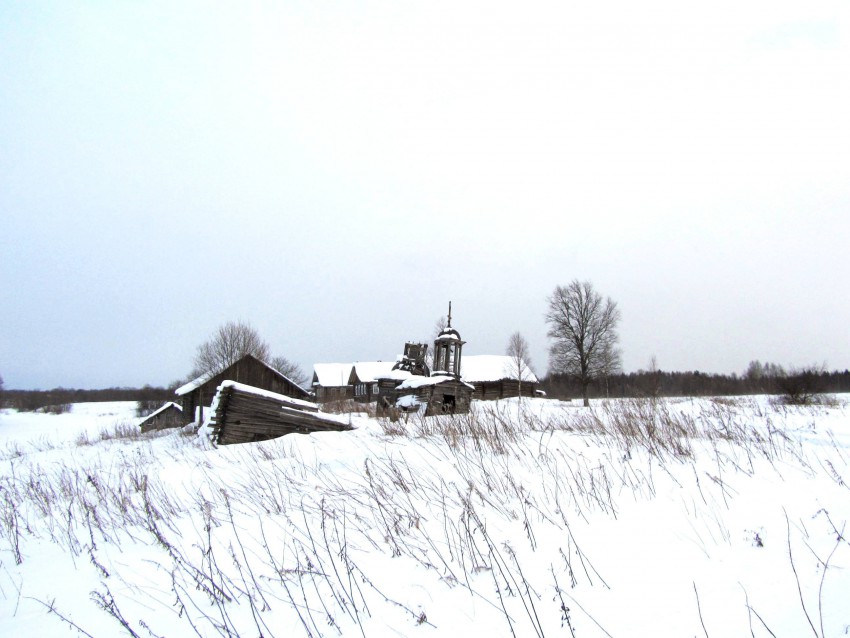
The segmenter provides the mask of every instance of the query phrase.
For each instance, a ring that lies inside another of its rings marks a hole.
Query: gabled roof
[[[176,403],[172,402],[167,402],[162,406],[150,414],[149,414],[147,418],[152,418],[169,409],[176,409],[182,412],[182,406]]]
[[[513,357],[505,355],[464,355],[461,360],[461,377],[464,381],[472,383],[479,382],[499,381],[504,379],[511,380],[518,380],[518,374],[516,362]],[[538,383],[538,378],[523,360],[521,382]]]
[[[246,359],[250,359],[267,368],[277,376],[303,391],[306,396],[310,393],[297,383],[285,375],[284,375],[267,363],[257,358],[250,354],[247,354],[236,362],[219,371],[205,373],[175,390],[175,394],[182,396],[189,393],[203,385],[215,377],[223,373],[238,363]]]
[[[426,377],[418,375],[412,375],[404,381],[398,386],[397,390],[414,389],[427,386],[435,386],[444,383],[456,383],[459,381],[452,376],[440,375]],[[472,390],[474,388],[471,384],[462,380],[460,383]]]
[[[214,377],[217,372],[208,372],[185,384],[179,387],[175,391],[175,395],[182,396],[191,392],[199,387]]]
[[[352,371],[353,364],[349,363],[318,363],[314,364],[313,385],[318,385],[324,387],[339,387],[347,385]]]
[[[396,362],[392,361],[387,362],[381,361],[376,362],[354,362],[349,380],[349,384],[357,382],[364,383],[373,383],[379,378],[384,377],[392,370]]]

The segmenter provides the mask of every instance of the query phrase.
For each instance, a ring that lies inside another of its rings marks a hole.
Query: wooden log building
[[[348,385],[352,387],[354,401],[361,403],[369,403],[377,400],[379,396],[379,387],[378,380],[381,376],[391,372],[396,363],[395,361],[385,362],[377,361],[379,362],[357,362],[353,364],[349,378]]]
[[[175,392],[181,400],[184,423],[204,421],[200,411],[210,405],[220,385],[227,380],[233,381],[297,399],[308,400],[312,398],[308,391],[264,362],[249,354],[240,359],[220,372],[205,374],[179,388]]]
[[[475,389],[472,399],[483,400],[494,400],[520,396],[529,397],[535,396],[539,383],[538,379],[525,361],[518,362],[514,357],[503,355],[468,355],[463,358],[462,373],[463,381],[472,384]]]
[[[341,401],[353,398],[353,388],[349,383],[352,371],[353,364],[347,363],[318,363],[313,366],[312,386],[315,396],[315,400],[319,403],[324,403],[332,401]]]
[[[142,433],[157,430],[180,427],[185,424],[184,418],[181,406],[173,402],[168,402],[142,420],[139,424]]]

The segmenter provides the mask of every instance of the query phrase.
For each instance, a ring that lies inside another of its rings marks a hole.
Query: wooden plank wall
[[[491,382],[474,382],[475,390],[473,398],[480,400],[494,400],[519,396],[520,388],[519,382],[515,380],[502,380]],[[529,382],[523,382],[521,387],[522,397],[528,397],[534,396],[537,384]]]
[[[283,405],[279,399],[251,393],[228,386],[221,389],[215,414],[211,423],[214,441],[222,445],[260,441],[278,437],[292,433],[307,433],[323,431],[338,431],[351,430],[350,426],[318,413],[318,407],[290,407]]]

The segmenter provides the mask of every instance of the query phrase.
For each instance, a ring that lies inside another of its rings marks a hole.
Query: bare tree
[[[435,322],[433,330],[432,341],[436,340],[436,339],[447,327],[447,321],[446,316],[441,315]]]
[[[245,322],[239,321],[235,322],[231,321],[221,326],[208,341],[198,346],[195,357],[194,364],[193,376],[197,377],[204,374],[220,372],[246,355],[250,354],[264,362],[269,358],[270,354],[269,346],[259,335],[255,329]]]
[[[618,340],[617,325],[620,319],[620,313],[615,302],[608,298],[604,300],[594,289],[591,283],[574,280],[566,286],[557,286],[548,300],[548,309],[544,317],[549,325],[548,336],[554,340],[550,348],[550,371],[569,375],[575,376],[581,385],[584,405],[589,406],[588,388],[592,380],[608,376],[620,368],[620,354],[616,346]]]
[[[270,366],[292,381],[302,387],[307,387],[309,379],[308,376],[298,364],[288,359],[285,356],[279,355],[274,357],[268,362]]]
[[[518,392],[518,396],[522,398],[522,381],[530,381],[530,365],[531,363],[528,343],[518,330],[510,336],[506,350],[506,354],[510,359],[509,368],[508,372],[513,376],[514,374],[519,383]]]

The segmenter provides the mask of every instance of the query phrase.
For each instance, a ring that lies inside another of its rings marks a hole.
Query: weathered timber
[[[320,414],[317,405],[303,401],[294,400],[289,397],[230,381],[226,381],[219,386],[213,405],[213,415],[210,425],[213,440],[222,445],[261,441],[279,437],[288,434],[351,430],[351,426],[342,417]]]
[[[175,392],[181,398],[184,423],[191,422],[196,419],[196,410],[207,406],[222,382],[230,380],[297,399],[310,400],[309,392],[264,362],[250,355],[245,355],[243,358],[221,371],[214,374],[208,373],[178,388]]]
[[[145,418],[139,425],[142,433],[169,428],[174,428],[182,426],[184,422],[182,411],[180,406],[172,402],[168,402]]]

